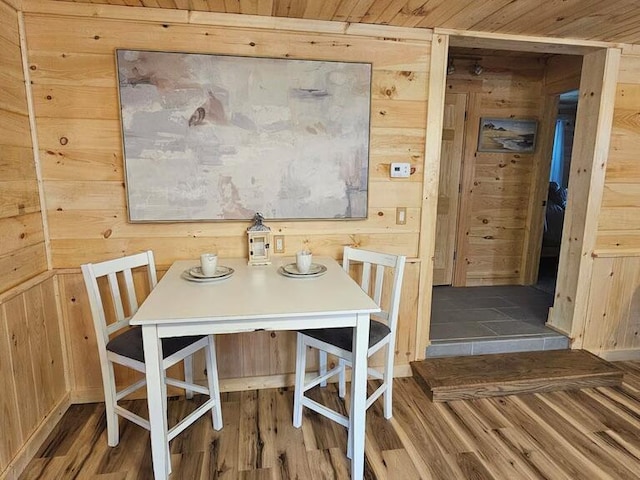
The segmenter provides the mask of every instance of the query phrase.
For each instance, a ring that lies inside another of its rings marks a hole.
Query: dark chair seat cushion
[[[144,353],[141,327],[133,327],[109,341],[107,345],[107,350],[112,352],[144,363]],[[163,351],[163,359],[172,355],[195,342],[206,336],[199,335],[197,336],[174,337],[162,339]]]
[[[303,330],[300,333],[332,345],[347,351],[351,352],[353,339],[353,328],[347,327],[342,328],[315,329]],[[381,340],[391,332],[387,325],[372,319],[370,322],[369,347],[371,347]]]

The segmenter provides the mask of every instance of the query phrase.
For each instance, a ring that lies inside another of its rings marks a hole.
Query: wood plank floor
[[[530,479],[640,479],[640,362],[617,362],[625,373],[623,386],[481,399],[432,403],[413,378],[396,379],[394,383],[394,418],[388,422],[383,418],[379,401],[369,411],[367,418],[366,459],[365,479],[486,479],[507,480]],[[287,388],[223,394],[224,429],[216,433],[205,416],[171,443],[173,479],[349,479],[345,429],[315,414],[306,412],[301,430],[292,427],[292,390]],[[23,474],[20,479],[152,479],[148,432],[122,420],[120,446],[107,448],[104,409],[101,404],[73,405]],[[198,401],[170,400],[170,421],[196,405]],[[333,385],[315,392],[316,396],[338,407]],[[137,410],[145,411],[144,401],[131,402]]]
[[[433,401],[449,401],[518,394],[537,393],[621,385],[623,373],[612,364],[584,350],[553,350],[469,356],[430,358],[411,364],[414,377]]]

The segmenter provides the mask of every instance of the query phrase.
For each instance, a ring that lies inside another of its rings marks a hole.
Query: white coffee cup
[[[217,255],[214,253],[205,253],[200,256],[201,270],[203,275],[210,277],[214,276],[216,271],[217,265]]]
[[[308,273],[312,264],[312,256],[311,252],[307,250],[303,250],[296,253],[296,265],[298,272],[304,274]]]

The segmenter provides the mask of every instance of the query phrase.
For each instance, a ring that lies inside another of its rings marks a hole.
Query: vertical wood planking
[[[436,227],[439,176],[444,105],[445,99],[445,85],[447,58],[450,38],[446,35],[433,35],[431,53],[430,77],[427,95],[429,105],[426,128],[430,134],[426,137],[425,145],[422,202],[422,210],[420,230],[420,245],[419,252],[421,263],[418,289],[420,298],[417,310],[416,345],[415,354],[417,359],[422,359],[426,354],[426,348],[429,344],[430,316],[432,292]]]
[[[0,424],[4,433],[0,441],[0,472],[4,471],[10,461],[22,445],[25,439],[20,424],[20,419],[18,407],[19,399],[16,388],[10,345],[11,340],[8,329],[5,310],[3,306],[0,306],[0,387],[2,390],[2,395],[0,395],[0,406],[2,413]]]
[[[467,95],[459,93],[446,94],[445,101],[444,121],[440,166],[434,263],[433,285],[451,285],[452,281],[456,241],[456,232],[460,191],[460,177],[464,139]]]
[[[49,287],[43,290],[40,283],[22,288],[23,284],[47,269],[43,221],[40,205],[38,184],[30,135],[30,128],[24,77],[18,13],[6,3],[0,1],[0,81],[2,85],[0,92],[0,273],[0,295],[0,409],[2,413],[0,443],[0,473],[6,470],[25,444],[66,393],[66,387],[55,296]],[[48,286],[54,281],[50,275],[44,282]]]
[[[583,344],[583,348],[601,356],[605,356],[617,352],[640,352],[640,257],[598,257],[594,259],[593,272],[590,285],[590,294]]]
[[[541,154],[538,146],[535,153],[498,153],[477,151],[480,118],[515,118],[539,120],[542,106],[541,97],[545,65],[540,59],[532,56],[484,55],[476,59],[469,59],[464,50],[457,54],[455,47],[450,53],[456,71],[447,76],[448,92],[469,94],[465,134],[460,201],[453,285],[462,286],[523,283],[523,268],[529,245],[529,232],[534,212],[529,210],[533,174]],[[470,72],[476,60],[485,70],[478,77]]]
[[[620,61],[618,82],[615,97],[611,138],[605,178],[603,195],[599,218],[594,262],[590,288],[589,305],[584,330],[583,348],[604,356],[619,355],[637,357],[640,350],[639,295],[640,283],[637,278],[637,273],[640,269],[640,229],[636,213],[640,204],[640,171],[637,160],[637,153],[640,148],[640,129],[634,119],[640,109],[640,56],[637,49],[629,48],[624,51]]]
[[[65,371],[53,283],[53,276],[49,275],[43,280],[14,294],[8,293],[0,302],[0,387],[2,391],[0,398],[0,404],[2,411],[2,435],[0,435],[0,473],[4,470],[19,452],[21,448],[66,394]]]
[[[527,221],[523,246],[522,264],[520,268],[521,274],[521,284],[535,284],[537,280],[545,221],[545,208],[549,185],[548,181],[553,150],[555,127],[558,110],[558,96],[545,95],[541,108],[540,121],[538,129],[537,147],[532,170],[528,208]]]
[[[575,348],[580,348],[584,338],[590,283],[597,232],[597,222],[603,194],[615,95],[616,82],[621,50],[613,49],[604,49],[584,56],[576,125],[576,130],[569,182],[567,208],[563,230],[555,302],[548,322],[554,327],[570,334]]]

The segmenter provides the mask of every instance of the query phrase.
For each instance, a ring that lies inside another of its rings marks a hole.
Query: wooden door
[[[460,184],[460,174],[463,151],[463,146],[465,123],[465,112],[467,100],[467,94],[459,93],[455,94],[446,94],[445,101],[439,183],[434,262],[433,285],[451,285],[455,259],[456,237]]]

